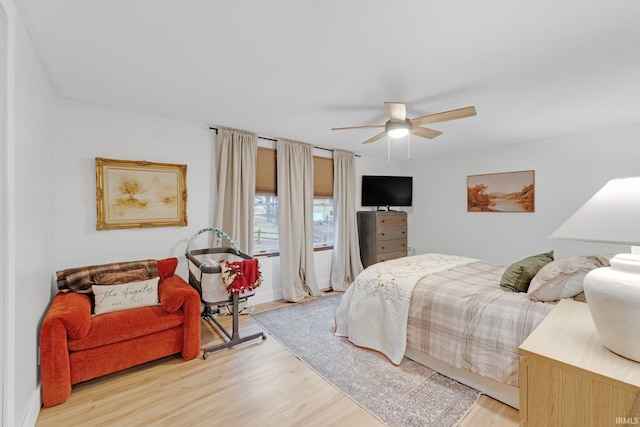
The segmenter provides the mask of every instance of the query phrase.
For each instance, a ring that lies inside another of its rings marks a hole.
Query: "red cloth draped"
[[[222,281],[230,294],[239,294],[244,292],[251,291],[260,286],[262,282],[262,277],[259,268],[259,264],[257,259],[246,260],[233,262],[222,260],[220,262],[222,277]]]

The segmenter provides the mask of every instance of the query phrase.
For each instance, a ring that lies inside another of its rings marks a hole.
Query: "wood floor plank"
[[[123,371],[75,385],[68,401],[63,404],[41,410],[36,425],[40,427],[61,426],[203,426],[220,425],[237,426],[252,425],[280,427],[291,426],[343,426],[356,427],[385,426],[381,421],[322,378],[269,336],[266,340],[256,339],[231,348],[211,353],[205,361],[202,357],[186,362],[179,356],[168,357]],[[518,411],[483,395],[478,403],[461,423],[461,427],[484,425],[511,427],[519,425]],[[219,333],[203,322],[201,341],[203,348],[223,342]],[[241,336],[261,331],[260,326],[248,316],[241,316]],[[256,312],[285,306],[286,302],[275,302],[256,307]],[[231,315],[218,318],[222,324],[230,329]]]

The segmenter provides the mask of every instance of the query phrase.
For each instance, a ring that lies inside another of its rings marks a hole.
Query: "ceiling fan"
[[[432,114],[410,119],[406,118],[406,107],[404,103],[394,102],[384,102],[389,119],[384,125],[357,126],[333,128],[330,130],[342,130],[366,128],[384,128],[384,131],[363,142],[365,144],[374,142],[387,134],[392,138],[400,138],[405,136],[410,133],[424,138],[433,139],[443,132],[419,126],[428,123],[435,123],[469,117],[476,115],[475,107],[471,106],[443,112]]]

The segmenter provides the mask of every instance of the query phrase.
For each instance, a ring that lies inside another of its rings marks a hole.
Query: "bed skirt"
[[[407,346],[405,356],[439,373],[475,389],[518,410],[519,408],[519,389],[513,386],[457,368],[450,365],[445,362],[423,353],[413,347]]]

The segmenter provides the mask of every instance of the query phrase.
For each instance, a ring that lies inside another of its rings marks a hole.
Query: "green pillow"
[[[542,267],[554,260],[553,253],[553,249],[552,251],[525,258],[510,265],[505,271],[501,279],[500,285],[503,290],[511,292],[527,292],[530,283],[533,278]]]

